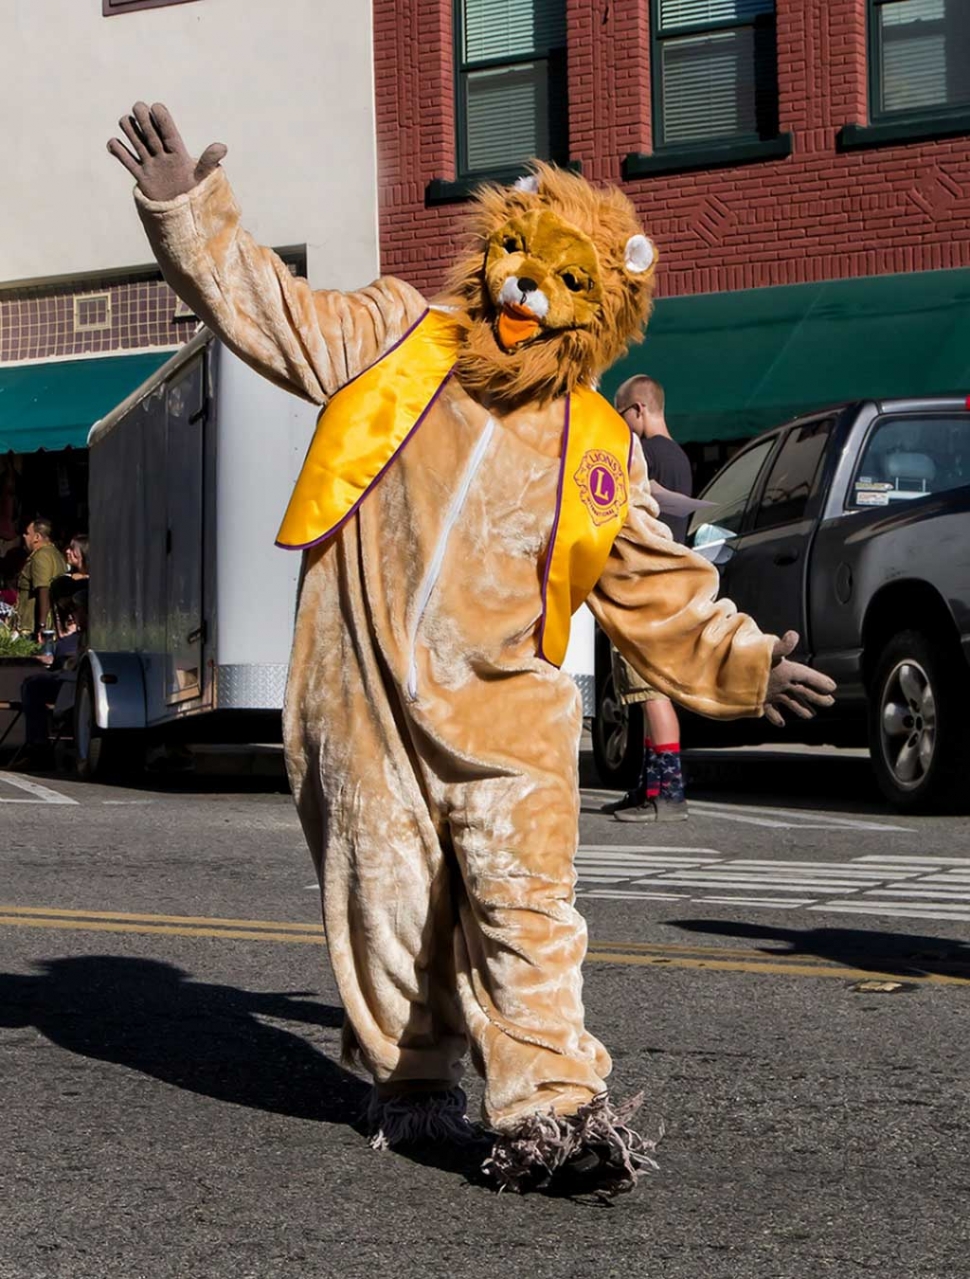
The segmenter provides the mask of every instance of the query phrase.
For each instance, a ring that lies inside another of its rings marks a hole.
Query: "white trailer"
[[[204,329],[89,434],[91,528],[90,645],[78,672],[75,712],[77,773],[91,778],[137,761],[150,734],[194,741],[278,741],[301,557],[274,547],[274,539],[313,430],[315,409],[255,374]]]

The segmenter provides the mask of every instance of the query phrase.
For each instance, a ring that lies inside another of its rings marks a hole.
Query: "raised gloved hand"
[[[769,677],[765,701],[765,717],[774,725],[783,727],[785,720],[779,708],[784,708],[802,718],[813,718],[816,708],[831,706],[834,702],[835,681],[803,664],[786,660],[798,644],[799,636],[795,631],[789,631],[775,642],[772,653],[772,667]]]
[[[108,150],[135,178],[142,193],[152,201],[166,201],[188,192],[200,183],[216,168],[227,153],[227,147],[218,143],[209,145],[198,160],[190,156],[167,108],[159,102],[150,108],[142,101],[134,105],[131,116],[122,117],[119,123],[131,149],[115,137],[107,143]]]

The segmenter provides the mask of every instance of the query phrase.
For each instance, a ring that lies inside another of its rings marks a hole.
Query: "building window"
[[[775,138],[778,132],[778,95],[774,0],[652,0],[652,43],[654,149],[687,147],[707,144]]]
[[[568,149],[566,68],[566,0],[455,0],[458,168],[461,178],[516,170],[533,157],[565,162]]]
[[[111,329],[111,298],[108,292],[98,294],[76,295],[73,300],[74,308],[74,331],[102,331]]]
[[[949,111],[965,112],[970,105],[970,3],[966,0],[870,0],[869,27],[870,55],[870,115],[875,122],[931,115],[944,115]]]
[[[102,11],[104,16],[110,16],[137,10],[194,2],[194,0],[102,0]]]

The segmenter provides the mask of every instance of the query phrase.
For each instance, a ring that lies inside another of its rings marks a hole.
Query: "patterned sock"
[[[638,786],[640,790],[644,792],[647,798],[654,799],[659,795],[661,788],[661,772],[659,760],[651,739],[648,735],[644,740],[644,756]]]
[[[677,802],[684,801],[685,791],[680,755],[680,742],[664,744],[658,744],[653,748],[656,755],[660,777],[659,793],[663,798]]]

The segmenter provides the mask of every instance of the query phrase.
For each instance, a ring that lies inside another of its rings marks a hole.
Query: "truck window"
[[[965,415],[890,417],[878,421],[869,436],[847,499],[850,509],[889,505],[944,491],[970,483],[970,416]]]
[[[693,547],[698,548],[735,536],[740,528],[749,496],[755,485],[762,468],[776,441],[777,436],[771,436],[748,448],[727,464],[702,494],[703,500],[715,504],[714,508],[697,512],[692,518],[689,531]]]
[[[770,470],[755,519],[755,529],[763,529],[794,522],[803,518],[835,419],[828,418],[797,427],[789,432]]]

